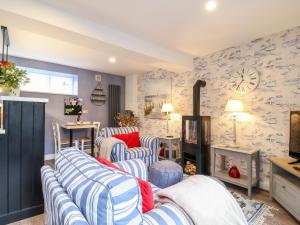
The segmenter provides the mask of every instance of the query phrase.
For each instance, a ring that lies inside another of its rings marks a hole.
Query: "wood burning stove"
[[[182,140],[181,144],[182,150],[182,165],[186,172],[190,171],[190,168],[194,168],[193,166],[196,166],[196,174],[201,174],[210,175],[210,135],[211,125],[209,116],[200,116],[200,88],[206,86],[206,81],[198,80],[195,84],[193,88],[193,116],[182,116]],[[194,174],[193,170],[190,174]]]

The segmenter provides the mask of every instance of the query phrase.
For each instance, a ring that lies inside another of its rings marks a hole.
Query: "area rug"
[[[274,216],[274,214],[270,211],[273,210],[277,210],[273,207],[269,206],[262,202],[255,200],[251,200],[245,197],[238,193],[231,191],[231,192],[233,196],[237,201],[241,208],[247,220],[249,225],[264,225],[265,223],[266,218],[270,217],[269,218]]]

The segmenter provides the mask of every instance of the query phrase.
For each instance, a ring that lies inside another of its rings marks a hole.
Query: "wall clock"
[[[241,95],[244,95],[249,93],[253,91],[258,87],[260,80],[259,72],[254,68],[250,67],[242,67],[231,74],[229,82],[230,82],[231,88],[232,90]]]

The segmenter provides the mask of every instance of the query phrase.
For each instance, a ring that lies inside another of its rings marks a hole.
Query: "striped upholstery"
[[[130,160],[122,161],[114,163],[117,166],[121,169],[138,178],[142,179],[146,181],[148,180],[148,172],[145,164],[142,160],[138,159],[134,159]]]
[[[138,132],[138,128],[136,127],[109,127],[105,128],[102,128],[100,132],[100,136],[105,138],[110,137],[116,134],[125,134],[134,132]]]
[[[193,225],[192,221],[181,208],[176,205],[171,203],[167,203],[143,215],[143,225]]]
[[[154,150],[158,150],[160,145],[160,141],[159,138],[151,136],[140,136],[140,142],[142,147],[146,147]]]
[[[156,206],[157,205],[159,204],[158,201],[158,193],[160,189],[160,188],[151,183],[150,182],[152,189],[154,202]]]
[[[126,154],[127,146],[124,145],[123,142],[121,142],[114,145],[111,154],[111,162],[116,162],[125,160]],[[100,149],[102,143],[105,138],[103,137],[98,137],[95,141],[95,145]]]
[[[139,187],[136,180],[131,176],[105,166],[99,163],[93,158],[75,149],[70,148],[60,152],[56,158],[56,175],[59,182],[67,192],[68,194],[79,208],[89,224],[94,225],[99,224],[103,225],[110,224],[119,225],[127,224],[126,221],[131,221],[130,224],[141,224],[142,220],[141,199]]]
[[[143,160],[148,167],[152,164],[158,160],[158,150],[160,143],[159,138],[151,136],[140,136],[141,147],[134,148],[128,149],[123,143],[119,143],[114,145],[111,153],[111,162],[115,162],[132,159],[136,159],[137,158]],[[109,127],[107,128],[102,128],[100,132],[101,136],[97,138],[95,142],[97,147],[100,149],[102,143],[104,139],[110,137],[115,134],[124,134],[134,132],[138,132],[138,127],[121,127],[115,128]]]
[[[95,224],[104,225],[193,225],[188,216],[177,206],[173,204],[164,204],[146,214],[142,214],[141,205],[141,196],[138,184],[132,176],[111,168],[99,163],[94,159],[85,153],[73,148],[69,148],[60,152],[56,157],[56,169],[55,173],[49,166],[44,166],[41,171],[42,177],[43,191],[45,202],[45,207],[47,214],[46,225],[93,225]],[[146,166],[143,161],[138,159],[114,163],[118,166],[129,173],[142,179],[146,180],[147,176],[147,171]],[[157,200],[157,194],[159,188],[151,184],[155,200]]]
[[[46,218],[45,224],[48,225],[88,225],[88,223],[78,208],[64,190],[58,182],[54,175],[54,171],[48,166],[43,166],[41,170],[42,182],[44,199],[45,204]]]

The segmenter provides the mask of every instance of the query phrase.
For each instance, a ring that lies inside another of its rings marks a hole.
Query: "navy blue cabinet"
[[[44,149],[45,127],[45,102],[13,101],[3,101],[3,128],[6,134],[0,134],[0,225],[5,224],[43,213],[44,209],[41,183],[40,170],[44,163]]]

